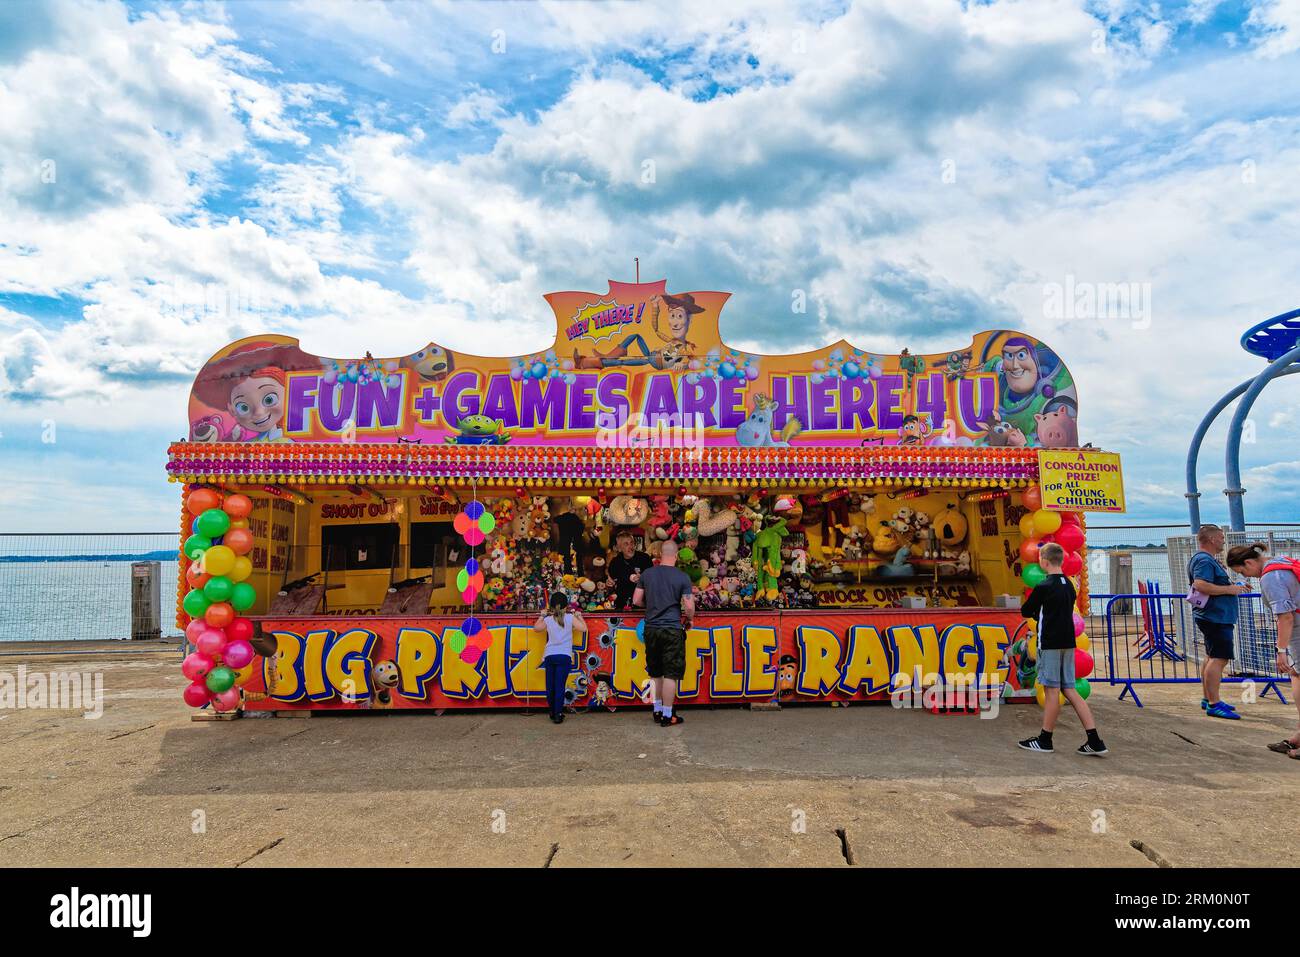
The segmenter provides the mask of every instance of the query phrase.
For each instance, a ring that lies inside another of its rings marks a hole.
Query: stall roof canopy
[[[1051,349],[1027,334],[1004,330],[978,333],[968,344],[943,353],[882,355],[840,340],[816,351],[778,356],[748,352],[723,343],[718,320],[729,293],[706,291],[669,293],[664,281],[635,284],[611,281],[606,293],[560,292],[546,296],[556,318],[555,346],[539,353],[497,359],[458,352],[431,341],[405,357],[336,359],[310,355],[288,336],[264,335],[238,340],[215,354],[195,379],[189,402],[189,439],[206,443],[552,447],[663,446],[755,449],[881,446],[1069,447],[1079,445],[1077,389],[1068,369]],[[791,323],[809,322],[794,302]]]
[[[174,443],[169,450],[168,472],[174,481],[247,485],[479,486],[508,488],[561,487],[596,489],[605,487],[674,488],[708,484],[728,487],[777,483],[789,486],[853,485],[982,487],[1029,484],[1038,474],[1036,452],[1027,449],[883,447],[869,448],[711,448],[692,450],[676,448],[562,448],[470,446],[377,446],[325,444]]]

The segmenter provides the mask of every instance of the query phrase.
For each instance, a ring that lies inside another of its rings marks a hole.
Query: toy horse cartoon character
[[[772,434],[773,417],[778,404],[761,392],[754,396],[753,410],[747,418],[736,430],[737,445],[744,447],[788,447],[791,439],[804,428],[797,418],[791,417],[782,429],[779,437]]]

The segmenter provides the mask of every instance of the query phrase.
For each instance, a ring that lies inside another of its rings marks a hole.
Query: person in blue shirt
[[[1249,592],[1249,585],[1232,583],[1227,570],[1217,558],[1225,546],[1225,535],[1219,526],[1208,524],[1200,527],[1197,537],[1198,550],[1189,563],[1188,576],[1192,588],[1208,598],[1203,607],[1194,608],[1194,621],[1204,637],[1206,653],[1201,672],[1203,691],[1202,707],[1208,716],[1238,721],[1241,717],[1232,706],[1220,699],[1220,687],[1224,669],[1234,658],[1233,635],[1238,613],[1238,597]]]

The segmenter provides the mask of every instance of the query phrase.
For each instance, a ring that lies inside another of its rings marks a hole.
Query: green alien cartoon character
[[[503,445],[511,439],[501,422],[480,414],[472,414],[457,420],[455,427],[459,434],[446,436],[445,440],[448,444],[471,445]]]

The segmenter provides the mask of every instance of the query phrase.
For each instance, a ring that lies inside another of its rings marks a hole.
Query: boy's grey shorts
[[[1045,687],[1073,689],[1076,683],[1075,666],[1075,649],[1040,649],[1038,653],[1037,672],[1037,683]]]

